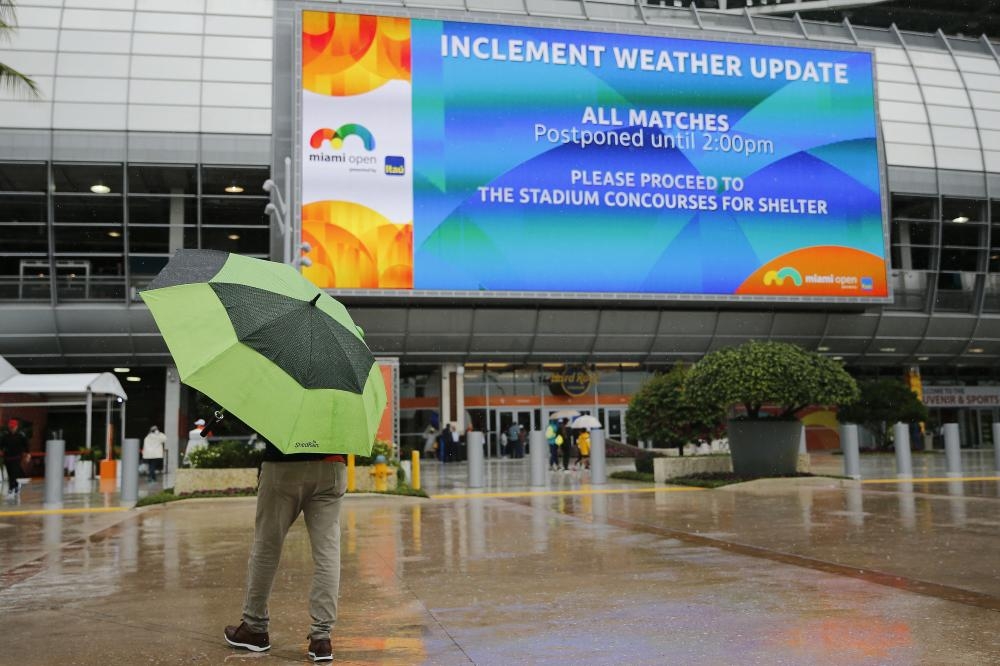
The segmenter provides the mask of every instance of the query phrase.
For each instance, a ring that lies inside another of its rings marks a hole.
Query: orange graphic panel
[[[837,246],[818,246],[797,250],[779,257],[760,267],[745,280],[735,293],[745,295],[827,296],[835,297],[878,297],[887,295],[886,268],[884,260],[870,253],[852,248]]]
[[[413,289],[412,244],[412,223],[395,224],[373,210],[355,203],[336,201],[321,201],[304,205],[302,213],[303,241],[308,242],[313,249],[310,255],[314,265],[303,269],[304,275],[320,288],[388,288]]]
[[[380,363],[380,369],[385,387],[387,397],[386,406],[384,411],[376,434],[376,438],[381,440],[398,444],[394,439],[394,417],[397,410],[396,405],[397,397],[394,393],[393,389],[394,385],[394,370],[396,366],[391,364],[384,364]]]
[[[356,95],[376,89],[391,80],[411,81],[410,21],[404,18],[338,14],[325,12],[305,11],[303,15],[302,73],[304,90],[331,96]]]

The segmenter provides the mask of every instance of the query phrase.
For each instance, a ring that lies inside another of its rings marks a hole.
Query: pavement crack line
[[[394,568],[390,562],[382,555],[377,555],[387,570],[393,571],[393,575],[402,589],[404,589],[427,614],[454,645],[465,657],[471,665],[476,663],[471,657],[455,636],[450,632],[444,624],[409,584],[408,580],[404,579],[400,574],[395,572]]]
[[[674,539],[687,543],[717,549],[736,554],[763,559],[822,572],[856,579],[900,590],[984,609],[1000,612],[1000,597],[946,585],[939,584],[871,569],[848,566],[814,558],[703,536],[696,533],[615,518],[605,518],[601,520],[606,524],[635,532],[642,532]],[[504,498],[505,501],[533,508],[529,501],[519,498]],[[556,513],[580,518],[572,507],[566,507]]]

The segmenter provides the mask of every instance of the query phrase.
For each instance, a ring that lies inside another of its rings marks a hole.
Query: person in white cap
[[[208,443],[207,436],[211,433],[207,433],[203,438],[201,432],[206,423],[204,419],[198,418],[194,423],[194,428],[189,433],[184,455],[183,462],[184,466],[190,466],[190,454],[194,451],[208,447]]]

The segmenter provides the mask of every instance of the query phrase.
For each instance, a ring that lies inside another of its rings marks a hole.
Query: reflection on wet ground
[[[548,488],[561,494],[527,494],[527,464],[500,460],[490,464],[486,491],[511,495],[481,497],[465,488],[463,465],[426,465],[425,478],[434,493],[453,498],[428,500],[366,496],[348,497],[342,516],[343,583],[334,646],[338,664],[1000,664],[1000,481],[862,484],[827,478],[761,481],[711,491],[653,492],[641,484],[612,483],[595,489],[581,473],[551,473]],[[222,626],[238,619],[254,514],[254,499],[198,500],[118,513],[10,514],[34,502],[28,489],[21,505],[5,504],[0,519],[0,600],[5,635],[18,637],[0,647],[0,663],[27,664],[215,663],[260,660],[277,663],[306,661],[307,599],[312,567],[306,531],[300,521],[289,534],[271,604],[271,654],[252,655],[231,650],[222,642]],[[85,500],[100,507],[99,493]]]

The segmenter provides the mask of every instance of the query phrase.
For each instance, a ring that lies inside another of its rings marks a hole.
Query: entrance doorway
[[[523,426],[527,434],[535,428],[534,409],[520,409],[518,410],[496,410],[497,443],[489,454],[499,456],[509,456],[512,451],[509,440],[505,447],[500,444],[504,441],[503,434],[508,434],[508,441],[511,433],[509,433],[512,425]]]
[[[627,443],[627,435],[625,419],[626,407],[613,407],[609,408],[600,408],[598,416],[599,420],[603,423],[606,437],[617,440],[623,443]]]

